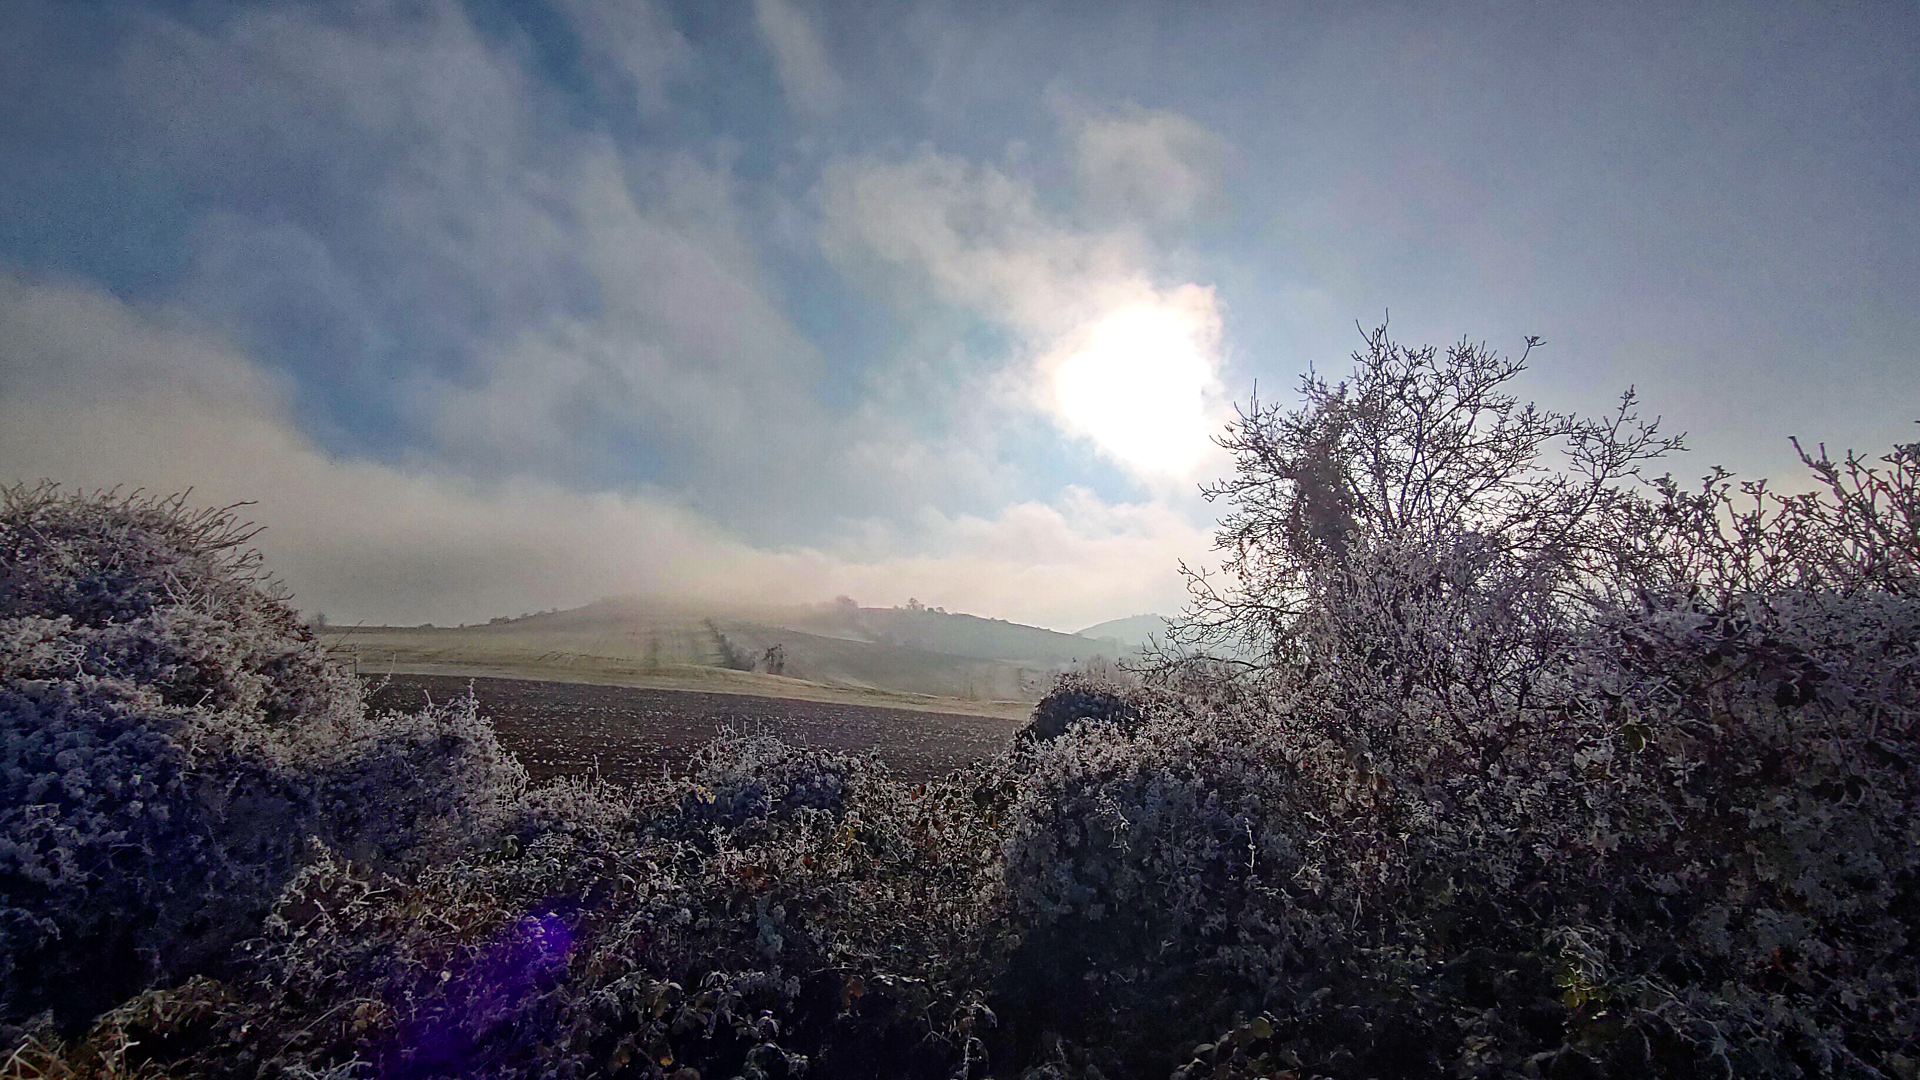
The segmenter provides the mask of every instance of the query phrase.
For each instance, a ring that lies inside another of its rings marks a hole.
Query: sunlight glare
[[[1052,384],[1057,409],[1068,424],[1141,473],[1186,476],[1209,449],[1208,397],[1216,378],[1205,344],[1207,327],[1191,312],[1172,305],[1135,304],[1117,310],[1094,325],[1082,341],[1056,368]]]

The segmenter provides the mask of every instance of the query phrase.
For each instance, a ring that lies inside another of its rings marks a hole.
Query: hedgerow
[[[1784,497],[1716,471],[1692,489],[1652,471],[1681,446],[1625,401],[1602,421],[1541,412],[1504,393],[1522,365],[1474,347],[1408,350],[1378,331],[1346,383],[1308,379],[1295,409],[1253,403],[1224,439],[1239,467],[1221,486],[1223,572],[1199,577],[1173,653],[1133,672],[1084,671],[1062,680],[1005,754],[934,781],[902,782],[875,760],[731,734],[704,749],[682,775],[620,788],[577,780],[530,787],[468,698],[409,716],[372,716],[261,574],[231,516],[158,501],[15,488],[0,515],[6,765],[0,867],[9,1076],[1080,1077],[1920,1077],[1920,443],[1871,460],[1803,454],[1818,490]]]

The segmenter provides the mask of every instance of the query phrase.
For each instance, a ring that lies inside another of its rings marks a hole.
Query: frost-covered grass
[[[1377,335],[1349,384],[1309,384],[1300,409],[1251,408],[1229,441],[1241,468],[1221,489],[1226,576],[1198,582],[1183,654],[1140,672],[1087,672],[1062,682],[1009,753],[933,782],[905,783],[873,760],[733,736],[708,746],[687,775],[622,789],[570,781],[531,787],[469,703],[374,717],[263,578],[231,516],[159,501],[13,489],[0,510],[0,706],[5,742],[0,848],[4,1076],[1291,1077],[1920,1076],[1920,541],[1920,445],[1872,462],[1808,457],[1825,495],[1781,500],[1716,475],[1696,491],[1641,472],[1674,447],[1630,410],[1600,423],[1542,414],[1499,395],[1516,368],[1472,348],[1410,352]]]

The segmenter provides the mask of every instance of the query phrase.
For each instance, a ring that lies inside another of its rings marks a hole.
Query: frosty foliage
[[[1224,440],[1238,467],[1220,486],[1222,574],[1193,578],[1194,603],[1171,655],[1140,671],[1086,670],[1062,680],[1005,755],[932,782],[903,783],[874,760],[730,733],[704,749],[686,773],[623,789],[581,780],[529,787],[467,700],[408,717],[371,717],[243,556],[230,520],[163,503],[16,490],[7,502],[5,849],[6,1004],[16,1046],[0,1076],[569,1077],[1021,1077],[1897,1077],[1920,1077],[1920,443],[1871,459],[1803,454],[1819,491],[1784,497],[1716,471],[1692,488],[1654,471],[1678,447],[1631,399],[1599,421],[1537,410],[1504,391],[1522,365],[1475,346],[1411,350],[1373,333],[1347,381],[1307,380],[1296,409],[1254,402]],[[103,990],[68,1001],[56,989],[89,981]]]
[[[1087,726],[1041,751],[1047,794],[1031,793],[1008,863],[1029,877],[1015,893],[1095,977],[1099,1009],[1121,1016],[1154,981],[1257,1017],[1260,1034],[1204,1048],[1186,1075],[1246,1075],[1285,1067],[1336,1075],[1912,1075],[1920,1056],[1920,847],[1919,666],[1920,444],[1899,447],[1877,463],[1804,455],[1824,493],[1782,498],[1714,472],[1697,492],[1642,471],[1679,446],[1636,417],[1630,394],[1613,416],[1597,421],[1536,411],[1501,391],[1521,367],[1476,347],[1410,350],[1375,332],[1348,383],[1308,379],[1297,410],[1254,404],[1225,440],[1239,467],[1221,486],[1224,576],[1194,576],[1195,609],[1175,635],[1196,653],[1214,652],[1244,694],[1240,707],[1164,708],[1133,734]]]
[[[65,1024],[84,1020],[157,980],[216,967],[234,941],[253,933],[314,835],[381,866],[438,858],[482,836],[523,781],[468,702],[407,717],[366,715],[358,682],[331,664],[245,548],[250,535],[228,511],[189,511],[182,500],[67,494],[44,485],[0,490],[0,893],[0,1021],[16,1021],[49,1008]]]
[[[1064,735],[1074,724],[1088,720],[1100,720],[1124,725],[1139,718],[1135,702],[1138,680],[1117,669],[1089,666],[1061,674],[1050,692],[1035,708],[1029,723],[1018,733],[1021,741],[1042,742]]]
[[[865,780],[870,763],[734,737],[711,751],[699,775],[625,791],[575,782],[537,791],[495,847],[403,877],[374,873],[323,849],[294,876],[229,979],[185,983],[167,1000],[174,1017],[157,1019],[140,1000],[104,1017],[90,1036],[57,1056],[70,1067],[99,1045],[167,1039],[171,1067],[194,1076],[303,1075],[337,1067],[342,1075],[530,1077],[739,1075],[749,1077],[946,1075],[954,1061],[982,1053],[970,1034],[985,1008],[965,988],[985,981],[970,945],[992,892],[988,808],[964,782],[929,789]],[[51,1040],[35,1039],[34,1050],[52,1060]]]

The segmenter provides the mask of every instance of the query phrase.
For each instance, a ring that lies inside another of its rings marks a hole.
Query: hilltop
[[[1165,644],[1167,630],[1171,622],[1168,617],[1156,614],[1143,614],[1103,622],[1078,630],[1075,636],[1114,642],[1132,649],[1141,649],[1153,643]]]

